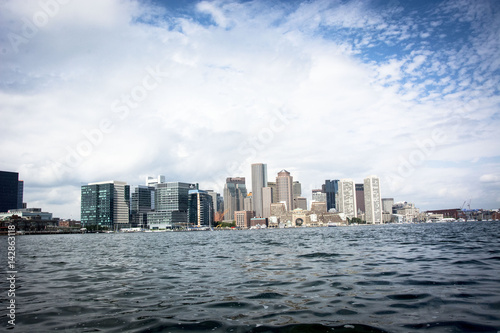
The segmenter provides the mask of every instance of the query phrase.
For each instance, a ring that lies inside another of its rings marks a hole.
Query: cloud
[[[500,177],[499,175],[491,174],[483,174],[485,175],[481,175],[480,179],[479,177],[480,182],[487,183],[496,183],[500,182]]]
[[[199,182],[202,187],[221,191],[226,176],[246,176],[250,187],[250,163],[267,162],[270,180],[284,167],[306,188],[319,188],[325,179],[352,178],[359,182],[369,174],[378,174],[383,181],[382,195],[415,202],[418,208],[454,207],[468,191],[487,196],[492,190],[481,182],[470,184],[470,180],[497,174],[498,161],[481,162],[498,154],[498,79],[496,57],[491,56],[498,47],[491,28],[466,30],[459,41],[449,37],[435,44],[442,34],[450,35],[455,23],[462,29],[466,27],[444,18],[450,13],[469,21],[469,15],[444,3],[437,4],[430,18],[403,14],[403,4],[382,8],[356,1],[250,2],[205,1],[177,9],[137,1],[71,2],[63,5],[29,38],[23,36],[23,18],[33,21],[33,15],[43,10],[38,2],[3,1],[0,11],[0,39],[6,47],[0,62],[0,129],[2,170],[17,170],[25,181],[25,200],[63,217],[78,216],[80,183],[113,179],[142,185],[145,175],[164,174],[169,181]],[[9,33],[25,38],[15,51],[9,42]],[[478,158],[481,172],[463,162]],[[495,21],[487,12],[479,11],[484,22]],[[485,208],[497,205],[488,199],[478,200]],[[410,163],[411,171],[400,176],[403,163]],[[435,138],[435,130],[444,135],[443,142]],[[69,200],[57,202],[58,192]]]

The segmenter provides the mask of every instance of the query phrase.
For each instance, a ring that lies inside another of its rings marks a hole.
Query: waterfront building
[[[41,208],[22,208],[20,209],[11,209],[6,212],[0,213],[0,220],[15,215],[22,219],[24,218],[33,219],[37,219],[43,221],[48,221],[53,219],[53,214],[48,212],[43,212]]]
[[[323,186],[322,184],[322,189],[326,196],[327,208],[329,212],[330,209],[334,209],[338,210],[338,209],[336,201],[338,195],[339,187],[339,180],[325,180],[325,184]]]
[[[278,195],[278,202],[284,202],[286,206],[286,211],[292,211],[294,206],[293,197],[293,178],[288,171],[283,170],[278,173],[276,180]]]
[[[250,227],[250,221],[254,216],[254,212],[252,211],[236,211],[234,214],[234,219],[236,223],[236,227],[239,228],[245,229]]]
[[[347,218],[357,217],[357,211],[355,191],[355,185],[352,179],[341,179],[338,183],[338,197],[337,208],[339,212],[344,213]]]
[[[226,183],[224,187],[224,212],[225,210],[224,220],[232,221],[235,212],[244,210],[244,199],[247,195],[247,190],[245,184],[245,177],[229,177],[226,179]]]
[[[267,218],[271,216],[271,205],[273,202],[273,189],[270,187],[264,187],[262,190],[263,211],[263,218]]]
[[[356,202],[358,214],[361,214],[365,212],[365,199],[364,188],[364,184],[355,184],[356,196]]]
[[[260,228],[264,227],[264,228],[268,226],[268,220],[267,218],[259,217],[255,217],[250,219],[250,223],[249,226],[250,228],[254,227]]]
[[[364,179],[364,186],[365,208],[365,218],[367,224],[383,224],[383,214],[381,194],[380,187],[380,179],[375,176],[370,176]]]
[[[81,187],[81,222],[83,227],[90,226],[95,226],[106,227],[112,230],[129,227],[130,187],[126,182],[116,181],[105,181],[101,182],[90,183]]]
[[[398,216],[398,222],[407,223],[413,222],[417,222],[418,218],[420,214],[420,210],[412,203],[404,202],[398,202],[393,205],[393,214]]]
[[[295,209],[298,209],[307,210],[307,199],[303,197],[294,197],[294,205]]]
[[[392,214],[393,212],[394,198],[382,198],[382,207],[383,213],[388,213]]]
[[[132,227],[147,228],[147,214],[153,211],[154,207],[154,199],[155,187],[140,185],[136,187],[135,186],[134,191],[131,195],[130,210],[130,223]]]
[[[267,187],[267,165],[262,163],[256,163],[251,165],[252,184],[253,204],[253,209],[255,212],[255,216],[259,217],[263,217],[263,207],[262,192],[262,188]]]
[[[178,182],[168,182],[166,183],[160,183],[156,185],[155,198],[155,211],[148,213],[147,219],[149,229],[183,228],[188,227],[188,211],[189,191],[198,189],[198,184]]]
[[[197,190],[189,190],[188,195],[188,223],[197,227],[206,226],[211,227],[214,221],[214,216],[212,196],[207,191]]]
[[[326,193],[323,192],[322,189],[313,189],[312,192],[312,201],[315,202],[327,202],[327,198]]]
[[[23,209],[23,186],[24,184],[22,180],[19,180],[19,174],[16,172],[0,171],[0,212],[6,212],[11,209]]]

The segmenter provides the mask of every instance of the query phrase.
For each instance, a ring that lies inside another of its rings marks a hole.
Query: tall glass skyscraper
[[[205,226],[212,226],[213,223],[214,213],[212,197],[207,191],[197,190],[189,190],[188,207],[188,223],[198,227]]]
[[[338,194],[339,186],[339,180],[325,180],[325,184],[322,187],[323,193],[326,193],[327,210],[334,209],[338,210],[337,204],[336,202],[336,198]]]

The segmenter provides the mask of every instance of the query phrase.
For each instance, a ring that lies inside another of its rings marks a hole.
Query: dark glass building
[[[147,214],[153,210],[154,206],[154,199],[155,187],[139,185],[131,195],[131,206],[130,213],[131,211],[130,220],[131,226],[134,227],[147,228]]]
[[[123,227],[129,227],[130,186],[123,182],[111,181],[109,182],[92,183],[81,186],[81,223],[83,227],[96,225],[114,230]]]
[[[325,180],[325,184],[322,187],[323,193],[326,193],[327,210],[333,209],[337,209],[336,196],[338,194],[338,190],[339,180]]]
[[[19,209],[23,208],[23,181],[19,181],[17,172],[0,171],[0,212],[6,212],[11,209]]]
[[[189,224],[200,227],[201,226],[212,226],[214,217],[213,200],[212,196],[206,191],[198,190],[189,190],[188,209],[188,220]]]

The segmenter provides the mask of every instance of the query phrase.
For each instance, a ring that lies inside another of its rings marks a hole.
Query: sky
[[[251,189],[251,163],[267,163],[269,182],[284,168],[302,184],[302,195],[310,200],[312,189],[320,188],[326,179],[352,179],[359,184],[371,174],[380,177],[382,196],[415,203],[420,210],[464,207],[491,209],[500,208],[500,1],[336,1],[151,1],[113,0],[100,1],[54,0],[27,1],[1,0],[0,7],[0,170],[18,172],[24,183],[24,201],[62,218],[80,219],[80,188],[83,183],[111,180],[125,181],[131,185],[143,185],[147,176],[165,175],[167,181],[199,183],[201,189],[222,191],[226,177],[246,176],[247,188]]]

